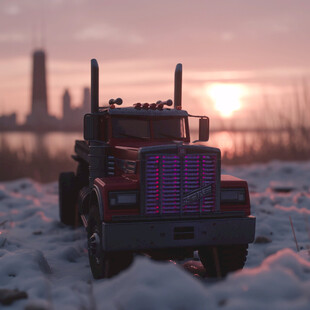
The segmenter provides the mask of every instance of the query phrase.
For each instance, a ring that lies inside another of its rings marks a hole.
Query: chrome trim
[[[187,219],[185,220],[153,221],[148,222],[144,221],[136,222],[110,223],[103,222],[102,229],[102,244],[105,251],[121,251],[125,250],[136,251],[150,249],[179,248],[188,247],[198,249],[202,246],[212,245],[237,244],[246,244],[254,241],[255,233],[255,225],[256,221],[255,217],[249,216],[250,217],[220,218],[216,218],[191,220]],[[192,238],[188,239],[176,238],[176,233],[178,229],[186,227],[192,232]]]
[[[166,210],[165,216],[169,215],[170,210],[168,205],[173,205],[172,201],[182,203],[183,188],[187,186],[188,192],[197,189],[197,176],[192,173],[199,173],[200,185],[205,183],[200,181],[204,179],[203,173],[213,172],[212,180],[206,181],[215,185],[214,202],[215,200],[213,212],[220,211],[220,180],[221,162],[220,149],[203,146],[184,145],[181,143],[179,144],[154,146],[148,147],[144,147],[139,150],[139,156],[141,167],[140,171],[141,197],[140,211],[141,215],[146,215],[146,199],[154,199],[155,195],[159,195],[160,206],[155,204],[154,206],[159,210],[161,215],[163,210],[162,206],[164,202]],[[162,162],[163,156],[167,156],[168,160],[174,162],[169,168],[169,164],[165,169],[165,175],[168,176],[173,173],[174,169],[178,170],[175,179],[181,180],[178,182],[170,178],[166,183],[162,180],[155,180],[154,176],[150,175],[149,183],[147,185],[147,176],[149,172],[155,174],[155,170],[151,169],[157,169],[156,173],[163,178],[163,167]],[[193,167],[184,168],[184,158],[194,158],[196,155],[199,160],[199,170],[196,163]],[[147,156],[157,156],[161,162],[156,162],[156,168],[148,165]],[[204,205],[201,199],[199,210],[202,210],[202,206],[205,205],[203,213],[207,212],[206,208],[211,198],[206,196]],[[197,212],[197,208],[184,210],[180,207],[180,215],[186,211],[184,217],[189,215],[193,212]],[[188,184],[184,185],[185,179],[183,174],[188,168]],[[172,195],[176,191],[175,187],[179,188],[180,195],[177,197]],[[165,189],[165,198],[162,189],[163,185]],[[211,156],[215,158],[204,158],[204,156]],[[158,182],[158,187],[156,187],[154,182]],[[207,165],[211,165],[215,168],[211,168]],[[175,155],[175,160],[172,159]],[[207,166],[201,169],[205,165]],[[156,216],[154,214],[150,216]]]
[[[114,176],[115,174],[115,157],[111,155],[108,155],[107,158],[107,175],[110,176]]]
[[[111,115],[125,115],[146,116],[167,116],[182,117],[186,117],[188,116],[188,112],[184,110],[169,109],[169,108],[164,109],[160,110],[144,109],[137,109],[133,107],[124,107],[122,108],[107,109],[101,110],[103,109],[99,108],[99,112],[105,112]]]
[[[104,219],[103,208],[104,208],[102,199],[100,191],[97,185],[94,185],[93,188],[93,190],[96,194],[98,202],[99,212],[101,221],[105,220]]]

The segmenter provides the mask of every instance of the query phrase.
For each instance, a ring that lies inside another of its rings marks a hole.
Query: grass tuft
[[[59,153],[55,156],[51,155],[46,148],[37,149],[32,152],[28,152],[22,145],[17,151],[10,148],[8,143],[3,138],[1,142],[0,161],[1,165],[0,174],[0,181],[7,181],[25,177],[31,178],[37,181],[44,183],[51,182],[57,180],[60,172],[67,171],[75,171],[77,163],[64,152]]]

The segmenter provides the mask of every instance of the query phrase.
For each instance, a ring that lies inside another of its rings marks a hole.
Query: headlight
[[[246,199],[246,193],[244,188],[222,188],[221,191],[221,203],[245,203]]]
[[[138,192],[136,191],[124,191],[122,192],[109,192],[109,204],[111,208],[129,208],[136,207],[138,203]]]

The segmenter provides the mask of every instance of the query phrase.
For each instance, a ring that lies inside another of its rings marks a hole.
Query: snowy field
[[[225,280],[208,280],[194,274],[202,272],[199,262],[193,262],[189,273],[183,266],[172,263],[160,263],[152,261],[145,257],[136,257],[132,266],[113,279],[93,281],[88,262],[86,236],[83,227],[75,230],[66,227],[59,223],[57,183],[42,185],[27,179],[23,179],[0,184],[0,301],[4,299],[4,289],[18,289],[24,298],[18,300],[7,306],[0,303],[0,309],[64,309],[102,309],[106,310],[137,309],[183,310],[206,309],[282,309],[310,309],[310,163],[289,163],[273,162],[265,165],[254,165],[239,167],[224,167],[223,173],[234,175],[248,180],[251,192],[252,212],[257,217],[256,242],[249,247],[249,254],[245,269],[231,274]],[[295,230],[299,251],[296,247],[291,222]]]

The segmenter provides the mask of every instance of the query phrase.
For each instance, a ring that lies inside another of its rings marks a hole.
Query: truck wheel
[[[108,278],[112,277],[128,267],[132,263],[133,259],[133,254],[129,252],[107,252],[103,250],[102,245],[102,222],[101,222],[98,208],[98,204],[97,202],[92,205],[91,206],[89,214],[88,225],[88,252],[90,265],[93,276],[96,279],[104,278]]]
[[[79,162],[76,173],[76,181],[78,190],[82,189],[84,187],[88,186],[89,182],[89,174],[88,165],[84,162]]]
[[[209,277],[224,277],[230,272],[236,271],[243,268],[245,263],[248,251],[247,252],[248,245],[247,244],[243,245],[236,245],[214,246],[204,247],[198,251],[200,259],[202,263],[206,270],[206,275]]]
[[[77,219],[78,214],[77,213],[77,193],[76,180],[75,176],[73,172],[65,172],[60,174],[59,179],[59,211],[60,221],[66,225],[75,226]]]

